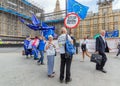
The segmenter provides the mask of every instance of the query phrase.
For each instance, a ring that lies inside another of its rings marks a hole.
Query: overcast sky
[[[45,11],[45,13],[49,13],[54,11],[55,5],[57,0],[28,0],[29,2],[33,2],[38,6],[44,9]],[[98,6],[96,4],[98,0],[75,0],[78,1],[80,3],[89,7],[89,11],[97,12],[98,10]],[[114,0],[113,5],[113,9],[120,9],[120,0]],[[65,10],[65,1],[67,0],[59,0],[60,2],[60,6],[61,10]]]

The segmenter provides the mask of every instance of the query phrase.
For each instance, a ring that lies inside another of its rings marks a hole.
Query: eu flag
[[[33,24],[35,25],[39,25],[40,23],[39,19],[33,14],[31,18]]]
[[[74,0],[67,0],[67,13],[74,12],[77,14],[78,14],[78,16],[82,19],[84,19],[86,17],[88,9],[90,8],[88,7],[83,5]]]

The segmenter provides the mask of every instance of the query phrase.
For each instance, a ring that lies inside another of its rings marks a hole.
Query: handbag
[[[102,60],[102,56],[98,54],[92,54],[91,59],[90,61],[98,64],[101,65]]]
[[[72,56],[75,52],[75,48],[73,44],[68,40],[68,35],[66,35],[65,50],[66,59],[67,58],[71,58]]]

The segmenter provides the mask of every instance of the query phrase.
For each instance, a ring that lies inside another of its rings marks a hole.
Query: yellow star
[[[76,3],[74,4],[73,4],[72,8],[74,9],[75,6],[78,6],[80,8],[77,12],[78,14],[81,13],[82,9],[81,5],[77,3]]]

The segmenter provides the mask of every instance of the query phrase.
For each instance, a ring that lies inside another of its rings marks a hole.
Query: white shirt
[[[80,45],[85,44],[86,44],[86,49],[88,49],[88,39],[82,41],[81,40]]]
[[[60,54],[64,54],[65,52],[65,46],[66,38],[66,34],[61,34],[58,38],[58,42],[60,50]],[[73,40],[71,38],[68,34],[67,37],[68,35],[68,40],[71,41]]]
[[[46,50],[47,55],[55,55],[55,49],[53,45],[51,43],[50,47]],[[45,50],[47,45],[48,47],[48,42],[45,46]]]
[[[105,36],[100,35],[102,38],[104,42],[105,46],[106,49],[106,43]]]
[[[100,35],[102,38],[105,43],[105,37],[101,35]]]

